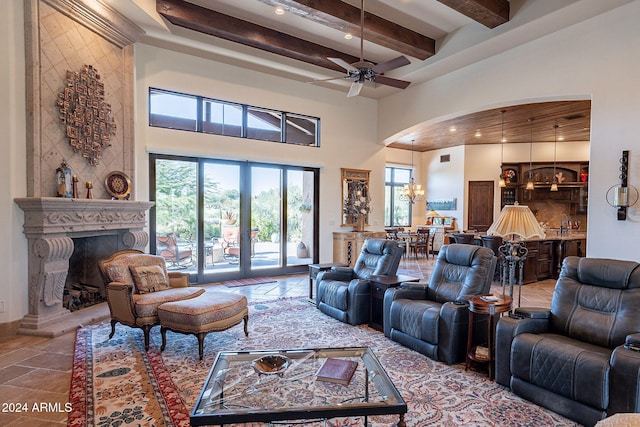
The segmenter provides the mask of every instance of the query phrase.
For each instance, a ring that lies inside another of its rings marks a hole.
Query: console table
[[[358,232],[351,231],[347,232],[333,232],[333,259],[334,263],[342,263],[350,267],[354,267],[356,261],[362,249],[365,240],[371,238],[385,238],[387,234],[383,231],[366,231]]]

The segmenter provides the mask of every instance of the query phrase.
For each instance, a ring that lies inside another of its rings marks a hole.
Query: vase
[[[354,224],[353,231],[358,232],[366,231],[365,230],[365,225],[366,215],[360,213],[357,217],[356,223]]]

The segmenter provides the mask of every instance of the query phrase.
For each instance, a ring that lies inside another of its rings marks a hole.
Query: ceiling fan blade
[[[403,89],[407,88],[411,83],[411,82],[378,75],[374,77],[375,84],[376,83],[377,83],[398,88]]]
[[[351,86],[349,91],[347,95],[347,97],[351,97],[358,96],[363,86],[363,82],[359,81],[354,81]]]
[[[386,62],[382,63],[376,65],[372,68],[375,73],[382,73],[410,64],[410,60],[404,56],[400,56],[396,58]]]
[[[326,58],[341,67],[349,71],[358,72],[359,72],[359,70],[340,58],[330,57]]]
[[[336,80],[342,80],[347,79],[350,77],[348,76],[340,76],[342,77],[338,77],[323,79],[316,79],[309,81],[305,82],[311,84],[325,82]]]

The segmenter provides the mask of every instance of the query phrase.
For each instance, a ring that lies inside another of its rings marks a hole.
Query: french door
[[[169,269],[189,272],[192,276],[191,281],[201,283],[232,279],[303,272],[307,270],[307,265],[318,261],[318,216],[317,212],[319,176],[318,169],[284,165],[159,155],[150,155],[150,196],[156,203],[150,214],[151,251],[164,256]],[[173,243],[175,247],[168,247],[167,241]]]

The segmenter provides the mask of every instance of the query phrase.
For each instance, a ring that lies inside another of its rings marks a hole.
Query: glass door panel
[[[196,258],[197,226],[197,163],[192,161],[165,159],[157,159],[155,166],[155,180],[156,184],[155,195],[155,219],[156,253],[164,257],[168,269],[195,272],[197,267]]]
[[[251,166],[251,228],[248,234],[250,241],[251,270],[281,267],[282,253],[281,245],[282,229],[282,169],[274,167]]]
[[[239,271],[241,254],[240,247],[240,166],[236,164],[211,162],[206,162],[203,166],[203,260],[202,267],[205,274],[214,273],[226,273]]]
[[[287,170],[287,201],[286,205],[287,219],[287,245],[286,249],[287,259],[287,266],[304,265],[313,263],[314,237],[314,173],[311,171],[297,170]]]

